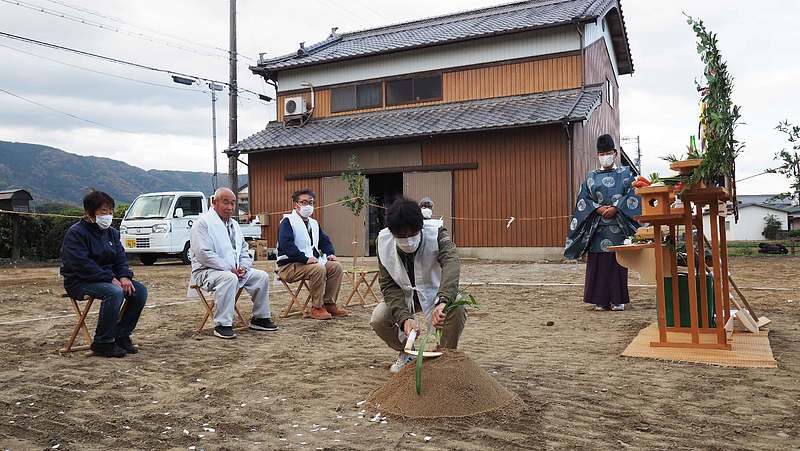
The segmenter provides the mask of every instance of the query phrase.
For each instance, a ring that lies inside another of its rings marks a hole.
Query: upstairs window
[[[361,109],[373,108],[383,106],[382,97],[381,82],[352,85],[332,89],[331,100],[331,112],[340,112]]]
[[[387,81],[387,105],[393,105],[434,100],[438,100],[442,98],[442,79],[441,74],[436,75]]]
[[[613,84],[609,79],[607,79],[605,85],[605,93],[606,99],[609,105],[613,108],[615,107],[614,85]]]

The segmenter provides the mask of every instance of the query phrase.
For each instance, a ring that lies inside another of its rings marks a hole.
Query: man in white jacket
[[[214,335],[225,340],[237,337],[233,329],[235,298],[238,288],[243,287],[250,295],[253,302],[253,313],[249,328],[258,331],[274,331],[278,329],[271,319],[269,303],[269,278],[265,271],[252,268],[253,261],[248,252],[248,245],[245,241],[238,224],[232,217],[236,203],[236,197],[229,188],[218,188],[214,194],[212,209],[200,216],[191,228],[192,280],[206,291],[214,291],[216,310],[214,314]]]

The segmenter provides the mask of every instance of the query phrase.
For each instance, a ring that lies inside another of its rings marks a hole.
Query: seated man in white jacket
[[[206,291],[215,291],[214,335],[225,340],[237,337],[233,329],[235,297],[238,290],[241,286],[250,294],[253,304],[253,313],[249,328],[258,331],[274,331],[278,329],[271,319],[269,303],[269,278],[265,271],[252,268],[253,261],[248,252],[248,245],[245,241],[238,224],[232,217],[237,202],[234,194],[229,188],[218,188],[214,194],[212,209],[202,215],[193,225],[191,230],[192,280]]]

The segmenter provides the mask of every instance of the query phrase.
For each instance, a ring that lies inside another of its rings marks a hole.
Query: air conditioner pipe
[[[306,117],[301,122],[301,126],[305,125],[311,118],[315,110],[315,96],[313,84],[309,82],[301,82],[301,86],[310,88],[311,100],[311,107]]]

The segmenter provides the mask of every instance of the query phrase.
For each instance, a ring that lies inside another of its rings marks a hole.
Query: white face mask
[[[405,238],[401,238],[395,237],[396,244],[399,249],[405,253],[409,254],[415,252],[418,248],[421,241],[421,233],[416,233],[418,234]]]
[[[421,208],[421,210],[422,214],[425,219],[430,219],[432,216],[432,209],[428,208]]]
[[[104,230],[110,227],[112,223],[113,216],[111,215],[97,215],[95,218],[95,222],[99,227],[99,228]]]
[[[312,215],[314,210],[314,206],[312,205],[301,205],[300,208],[299,213],[303,218],[307,218],[311,216]]]
[[[606,168],[613,166],[615,159],[614,153],[610,155],[602,155],[598,156],[598,159],[600,163],[601,167]]]

